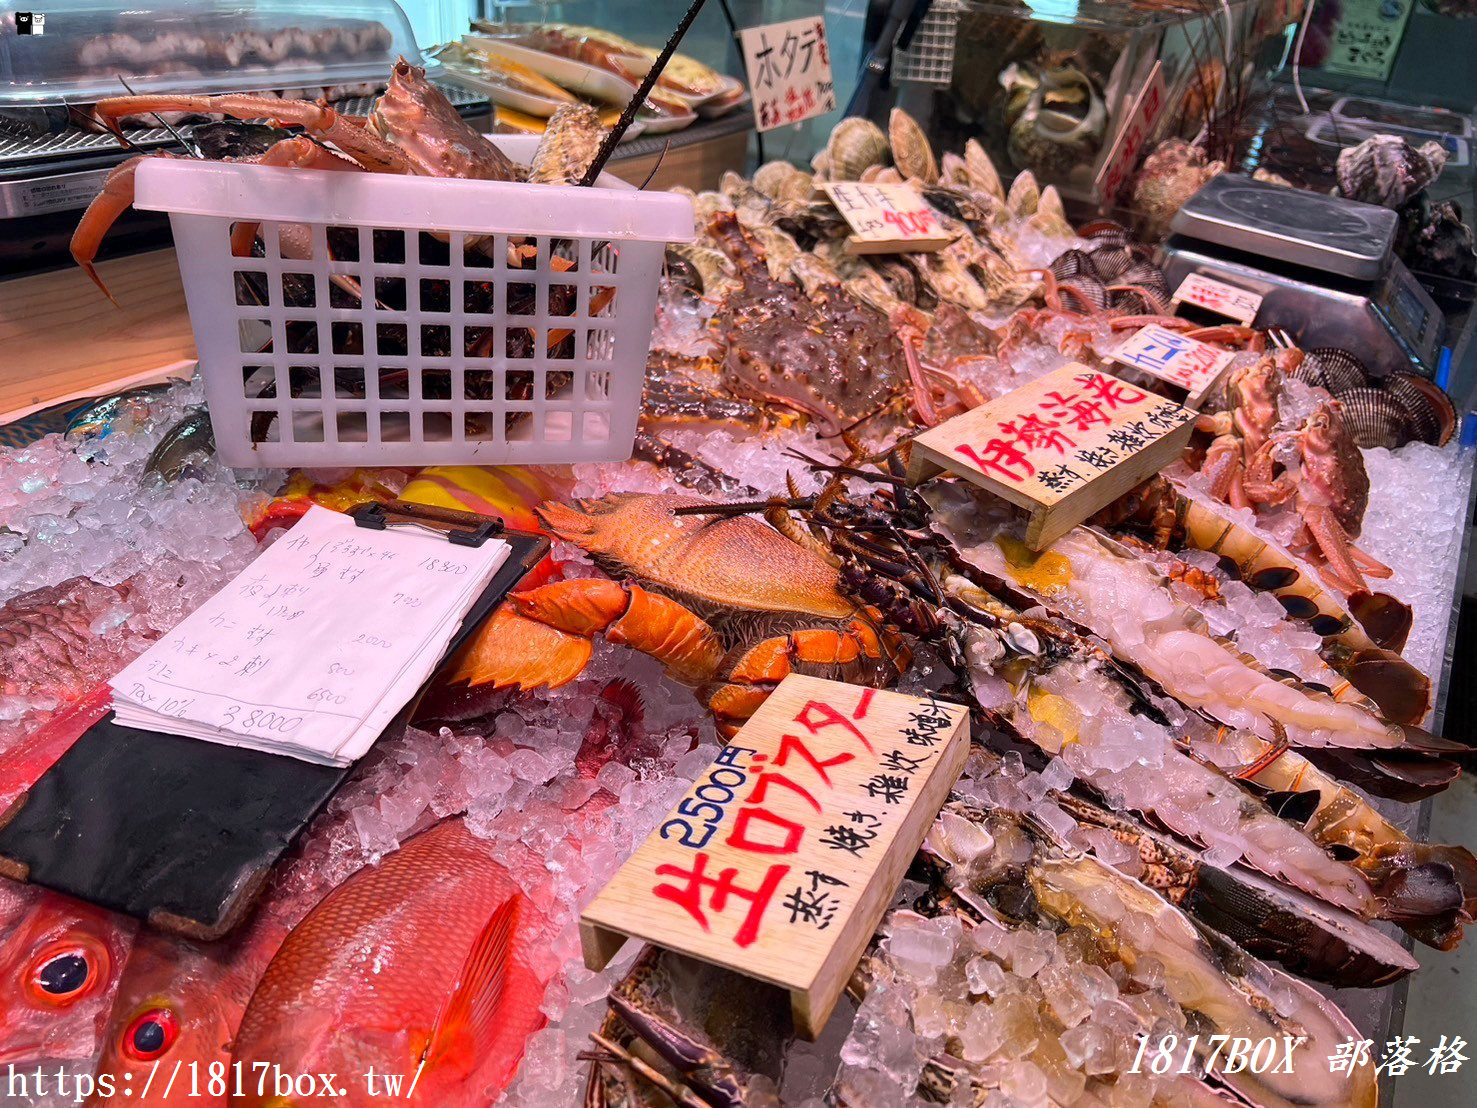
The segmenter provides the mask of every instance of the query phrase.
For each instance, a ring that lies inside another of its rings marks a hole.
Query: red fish
[[[0,808],[3,812],[20,794],[28,789],[94,724],[103,718],[111,708],[111,688],[105,683],[96,686],[79,700],[55,712],[42,724],[0,751]]]
[[[230,1100],[232,1108],[306,1108],[311,1105],[367,1106],[390,1103],[442,1107],[493,1100],[515,1071],[527,1036],[544,1022],[540,1009],[546,981],[532,966],[537,949],[548,942],[549,927],[491,852],[491,845],[473,836],[460,820],[451,818],[418,835],[374,867],[363,868],[323,899],[286,939],[251,998],[237,1035],[232,1060],[249,1073],[258,1062],[276,1066],[285,1074],[337,1073],[334,1092],[251,1088]],[[378,1083],[368,1088],[371,1068]]]
[[[88,1105],[163,1108],[182,1103],[179,1083],[171,1090],[168,1079],[178,1064],[180,1073],[210,1074],[212,1065],[229,1063],[231,1045],[253,990],[286,935],[286,929],[261,912],[240,936],[215,944],[202,944],[149,931],[141,933],[127,962],[104,1038],[102,1056],[97,1069],[99,1089]],[[198,1108],[224,1108],[226,1094],[212,1095],[209,1085],[202,1077],[187,1100]]]
[[[93,1054],[110,1009],[136,925],[128,918],[47,890],[3,882],[0,918],[13,920],[0,946],[0,1065],[45,1060],[87,1058]]]

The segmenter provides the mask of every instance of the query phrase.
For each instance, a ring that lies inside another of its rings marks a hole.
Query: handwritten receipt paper
[[[288,755],[317,763],[345,766],[362,756],[433,671],[467,611],[509,553],[506,542],[490,539],[477,548],[449,544],[443,536],[418,530],[372,530],[358,527],[350,517],[316,506],[229,584],[112,680],[114,710],[119,724]]]

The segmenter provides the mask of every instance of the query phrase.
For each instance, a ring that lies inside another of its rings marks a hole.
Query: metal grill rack
[[[80,155],[123,153],[130,148],[109,132],[94,132],[75,127],[65,133],[33,139],[16,139],[0,137],[0,166],[33,160]],[[172,144],[174,140],[169,131],[161,128],[126,129],[124,134],[129,144],[145,152]],[[463,109],[486,103],[486,97],[455,85],[435,82],[456,108]],[[334,102],[335,109],[344,114],[365,115],[371,110],[375,96],[357,96]]]

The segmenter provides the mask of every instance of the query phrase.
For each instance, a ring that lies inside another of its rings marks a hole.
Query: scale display
[[[1205,185],[1175,216],[1171,230],[1198,240],[1358,280],[1376,280],[1386,271],[1397,227],[1397,213],[1384,208],[1257,181],[1241,175],[1220,174]]]

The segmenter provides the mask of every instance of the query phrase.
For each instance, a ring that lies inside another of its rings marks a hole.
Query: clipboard
[[[0,875],[43,886],[143,920],[159,930],[206,942],[222,937],[244,922],[267,883],[273,866],[356,768],[323,766],[280,755],[116,725],[110,711],[79,738],[0,818]],[[500,520],[471,513],[399,502],[361,505],[349,513],[362,528],[409,524],[441,532],[449,542],[474,546],[492,536],[509,543],[510,554],[468,611],[445,653],[449,657],[550,549],[546,535],[505,529]],[[402,732],[418,705],[417,695],[395,717],[380,736]]]

